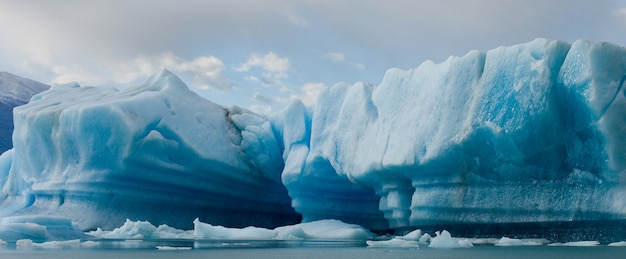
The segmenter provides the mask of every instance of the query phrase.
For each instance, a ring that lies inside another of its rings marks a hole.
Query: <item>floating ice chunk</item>
[[[89,240],[84,242],[83,243],[82,241],[81,246],[85,247],[90,248],[96,247],[100,245],[100,243],[95,241]]]
[[[617,242],[609,243],[608,246],[626,246],[626,241],[619,241],[621,242]]]
[[[0,240],[0,247],[4,247],[7,246],[7,242],[1,239]]]
[[[424,233],[419,239],[419,243],[425,245],[429,244],[431,241],[432,237],[428,233]]]
[[[270,240],[275,238],[277,233],[273,230],[263,228],[253,227],[247,227],[242,229],[234,228],[229,228],[221,226],[214,226],[210,224],[201,222],[197,218],[193,221],[194,225],[194,237],[198,239],[230,239],[253,240]]]
[[[528,240],[516,239],[506,237],[502,237],[501,239],[497,241],[494,245],[497,246],[536,246],[541,245],[543,244],[532,240]]]
[[[116,239],[142,239],[151,238],[157,228],[148,221],[132,221],[126,218],[124,225],[111,231],[103,231],[99,228],[95,231],[89,232],[89,234],[99,238]]]
[[[401,237],[395,237],[395,238],[388,240],[377,241],[371,240],[367,240],[366,243],[368,247],[375,248],[419,248],[419,244],[417,241],[404,239]]]
[[[352,224],[348,224],[338,220],[320,220],[316,221],[310,222],[287,226],[279,227],[275,229],[278,233],[277,239],[283,240],[296,239],[310,239],[337,240],[366,240],[374,238],[376,236],[368,230],[358,225]]]
[[[323,220],[286,226],[270,229],[256,227],[236,228],[230,228],[203,223],[197,219],[193,221],[194,230],[182,230],[173,228],[166,225],[162,225],[157,228],[148,221],[133,221],[127,220],[124,225],[111,231],[104,231],[101,229],[87,233],[93,237],[107,239],[207,239],[240,240],[310,240],[315,239],[322,240],[366,240],[374,238],[376,236],[368,230],[358,225],[344,223],[337,220]]]
[[[194,231],[192,230],[183,230],[174,228],[164,224],[163,225],[159,225],[153,234],[153,238],[160,239],[193,239],[194,237]]]
[[[399,238],[406,240],[410,240],[419,241],[422,236],[422,232],[421,229],[417,229],[417,230],[412,231],[409,233],[408,233],[401,237]]]
[[[574,241],[576,242],[557,243],[552,243],[547,245],[552,246],[567,246],[582,247],[586,247],[597,246],[600,244],[599,241]]]
[[[81,242],[77,238],[77,240],[57,241],[51,241],[40,243],[32,243],[33,247],[37,248],[48,249],[61,249],[67,247],[77,247],[81,246]]]
[[[468,239],[464,239],[452,238],[450,233],[446,230],[440,231],[442,232],[437,231],[435,237],[431,239],[429,247],[434,248],[466,248],[473,247],[473,245]]]
[[[16,241],[16,248],[19,249],[31,249],[33,246],[33,241],[30,239],[21,239]]]
[[[94,231],[88,232],[88,234],[97,238],[110,239],[193,239],[194,237],[192,229],[187,231],[174,228],[164,224],[157,227],[147,221],[132,221],[127,219],[124,225],[111,231],[104,231],[99,228]]]

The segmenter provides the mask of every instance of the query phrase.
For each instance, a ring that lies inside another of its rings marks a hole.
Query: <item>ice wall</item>
[[[77,85],[59,85],[34,97],[30,103],[15,109],[14,149],[0,156],[0,176],[4,182],[2,215],[26,215],[31,214],[63,216],[69,217],[82,229],[101,227],[106,229],[121,225],[128,218],[189,228],[195,216],[207,222],[231,226],[245,226],[252,225],[270,227],[299,222],[299,217],[290,206],[290,198],[280,180],[280,173],[283,167],[280,150],[269,121],[264,117],[237,107],[227,109],[205,100],[189,90],[183,82],[167,70],[140,85],[120,91],[112,88],[81,87]]]
[[[30,215],[71,218],[81,229],[100,227],[107,230],[120,225],[128,218],[187,229],[196,216],[206,223],[236,227],[252,225],[266,227],[327,219],[337,219],[376,230],[443,224],[519,223],[626,219],[626,188],[622,182],[626,177],[626,50],[613,44],[577,41],[573,44],[539,38],[533,42],[481,52],[473,51],[462,57],[451,57],[440,65],[429,61],[412,70],[390,69],[379,85],[339,83],[321,93],[313,109],[297,101],[268,118],[237,107],[223,108],[192,93],[178,78],[166,71],[148,80],[145,84],[120,91],[114,89],[59,85],[34,97],[30,103],[15,109],[14,149],[0,155],[0,218],[9,215],[28,219]]]
[[[392,228],[431,224],[529,222],[587,220],[624,218],[625,209],[614,207],[621,173],[626,168],[626,101],[623,87],[626,76],[626,51],[621,47],[605,43],[576,42],[571,44],[543,39],[538,39],[530,43],[494,49],[486,52],[473,51],[462,57],[452,57],[440,64],[428,62],[408,71],[390,68],[380,85],[374,86],[359,83],[354,85],[338,84],[321,93],[310,120],[310,128],[292,126],[303,132],[310,129],[310,139],[302,138],[298,141],[285,136],[285,167],[283,180],[293,200],[293,206],[305,218],[331,218],[339,214],[345,219],[382,212]],[[306,200],[309,195],[324,193],[324,204]],[[283,114],[284,118],[297,117],[294,105]],[[290,136],[293,128],[285,126],[281,135]],[[374,195],[379,197],[378,206],[372,206]],[[363,203],[354,203],[355,197],[359,197]],[[367,227],[378,228],[372,221]]]

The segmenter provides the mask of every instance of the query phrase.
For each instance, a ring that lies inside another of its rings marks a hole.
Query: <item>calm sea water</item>
[[[208,243],[180,242],[160,243],[141,241],[134,242],[105,242],[97,247],[90,248],[78,247],[72,247],[55,250],[35,248],[29,249],[17,249],[13,246],[9,246],[0,250],[0,258],[132,258],[226,258],[230,259],[247,258],[261,259],[290,258],[441,258],[504,258],[508,259],[523,258],[626,258],[626,247],[610,247],[606,246],[584,247],[541,246],[523,247],[500,247],[489,245],[482,245],[471,248],[449,249],[437,249],[422,247],[418,249],[396,248],[370,248],[339,243],[310,243],[244,242],[220,243],[212,242]],[[189,250],[157,250],[156,245],[167,245],[173,247],[183,247]]]

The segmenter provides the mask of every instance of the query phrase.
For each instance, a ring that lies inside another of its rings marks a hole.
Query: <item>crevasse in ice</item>
[[[188,229],[193,217],[215,225],[268,227],[298,222],[300,214],[304,222],[333,218],[377,230],[436,224],[581,221],[626,218],[625,188],[621,184],[626,167],[626,51],[617,45],[579,41],[572,43],[539,39],[528,43],[481,52],[473,50],[463,57],[451,57],[442,63],[426,62],[412,70],[390,69],[379,85],[340,83],[323,91],[312,109],[295,100],[283,110],[267,117],[236,107],[223,108],[195,95],[177,78],[166,70],[139,87],[122,90],[61,85],[35,96],[30,103],[15,109],[14,149],[0,155],[0,178],[3,184],[1,215],[45,215],[70,217],[80,229],[119,227],[127,218]]]

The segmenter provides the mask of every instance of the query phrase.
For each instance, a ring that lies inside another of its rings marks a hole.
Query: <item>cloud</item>
[[[289,69],[289,59],[285,57],[279,57],[276,53],[270,52],[262,56],[255,53],[251,54],[246,62],[233,69],[238,72],[250,72],[251,69],[257,67],[262,69],[263,71],[262,75],[263,77],[262,81],[265,86],[278,83],[282,79],[287,77],[287,73]],[[257,79],[259,78],[253,76],[249,76],[246,78]]]
[[[225,66],[221,60],[212,56],[200,56],[190,60],[185,60],[170,52],[166,52],[159,55],[152,56],[140,55],[132,60],[118,61],[107,65],[100,68],[97,75],[91,72],[78,64],[53,66],[53,70],[54,76],[53,81],[57,83],[78,82],[85,85],[101,85],[109,83],[120,84],[126,84],[147,78],[147,77],[164,69],[168,69],[182,77],[186,77],[192,80],[190,86],[202,90],[211,90],[227,91],[231,90],[233,86],[230,80],[225,77],[223,73]]]
[[[268,105],[282,105],[287,104],[288,100],[288,99],[283,98],[275,96],[263,94],[263,93],[256,92],[251,98],[252,101]]]
[[[251,54],[248,60],[235,69],[236,71],[241,72],[247,72],[253,67],[260,67],[269,72],[280,74],[286,73],[289,68],[289,59],[280,57],[273,52],[269,52],[263,56],[261,56],[255,53]]]
[[[324,57],[334,62],[344,62],[345,60],[345,55],[342,53],[332,52],[324,55]]]
[[[365,65],[355,62],[348,62],[346,59],[344,53],[332,52],[324,55],[324,57],[336,63],[345,63],[355,67],[360,70],[361,70],[365,69]]]
[[[221,60],[212,56],[200,56],[190,60],[185,60],[177,56],[170,52],[167,52],[160,55],[154,56],[140,56],[128,63],[120,65],[116,71],[113,78],[118,82],[125,83],[149,76],[163,69],[167,69],[182,76],[187,76],[193,78],[192,86],[202,90],[211,90],[228,91],[232,89],[233,85],[223,74],[225,66]]]
[[[250,98],[252,104],[248,107],[253,111],[259,113],[265,114],[269,114],[277,108],[281,108],[285,106],[288,102],[289,98],[280,97],[273,95],[269,95],[257,92]]]
[[[301,91],[300,95],[298,96],[297,96],[305,105],[309,106],[313,106],[317,100],[317,98],[319,94],[323,89],[328,88],[322,83],[306,83],[300,87]]]

